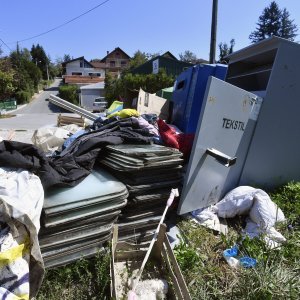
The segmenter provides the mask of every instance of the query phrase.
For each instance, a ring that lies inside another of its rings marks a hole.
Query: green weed
[[[102,300],[109,299],[109,293],[110,271],[109,272],[110,254],[107,252],[99,252],[95,257],[88,259],[81,259],[74,263],[66,266],[53,269],[46,270],[46,274],[41,288],[37,296],[37,300],[58,300],[56,299],[65,300]]]
[[[271,250],[267,247],[263,235],[253,239],[240,235],[242,219],[235,219],[236,225],[230,227],[228,235],[217,235],[205,227],[197,226],[190,221],[181,221],[178,225],[183,235],[183,241],[175,248],[174,252],[181,268],[193,299],[231,299],[235,300],[286,299],[300,299],[300,192],[300,183],[289,183],[270,194],[271,198],[283,211],[287,219],[287,223],[279,224],[278,228],[288,241],[279,248]],[[230,248],[235,244],[239,244],[239,255],[244,256],[249,256],[257,259],[257,267],[250,269],[231,269],[223,258],[222,253],[226,248]]]
[[[217,235],[207,228],[196,225],[192,221],[181,220],[178,225],[182,233],[182,239],[180,243],[174,250],[175,255],[180,266],[193,299],[226,300],[262,300],[300,299],[300,183],[290,183],[269,194],[272,199],[283,211],[287,219],[287,224],[279,224],[278,228],[288,241],[280,247],[274,250],[267,248],[262,236],[254,239],[244,238],[240,235],[243,220],[239,219],[232,222],[228,235]],[[110,279],[109,270],[109,254],[99,253],[96,257],[88,260],[81,260],[71,265],[47,271],[42,287],[36,300],[73,299],[109,299],[107,291]],[[231,269],[223,258],[221,253],[226,249],[231,247],[235,244],[239,244],[240,254],[256,258],[258,262],[256,267],[252,269]],[[153,264],[149,264],[149,268],[153,269]]]
[[[281,208],[289,222],[291,224],[294,226],[300,227],[300,182],[291,182],[277,189],[270,194],[272,200]]]

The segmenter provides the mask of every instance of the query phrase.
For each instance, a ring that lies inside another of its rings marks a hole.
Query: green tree
[[[184,53],[180,53],[179,55],[179,59],[184,62],[193,63],[197,63],[197,59],[198,61],[196,54],[195,54],[192,52],[188,50],[185,50]]]
[[[296,31],[297,33],[297,25],[293,23],[295,21],[290,19],[290,15],[288,11],[287,11],[285,7],[282,11],[281,20],[280,36],[292,41],[293,41],[296,36],[297,36]]]
[[[15,73],[8,59],[1,59],[0,62],[0,100],[3,100],[9,98],[13,96],[16,90]]]
[[[110,72],[107,72],[105,76],[104,82],[105,86],[105,96],[107,100],[109,100],[113,101],[115,97],[115,86],[116,78],[114,78]]]
[[[10,98],[14,93],[16,90],[16,88],[14,84],[14,76],[13,72],[9,73],[4,72],[0,70],[0,100],[7,99],[5,98]]]
[[[64,85],[59,87],[59,96],[63,99],[73,104],[78,105],[79,103],[79,98],[77,90],[78,89],[76,85]]]
[[[208,62],[205,60],[197,57],[196,54],[189,50],[185,50],[184,52],[179,54],[179,60],[185,62],[193,64],[198,64]]]
[[[160,53],[159,52],[156,52],[152,53],[146,53],[146,56],[148,60],[150,60],[160,55]]]
[[[265,8],[259,18],[257,25],[256,30],[249,35],[249,39],[254,43],[265,39],[272,36],[277,36],[291,40],[293,40],[297,36],[296,31],[297,33],[297,26],[293,22],[295,21],[290,20],[288,11],[284,8],[282,12],[275,1],[272,1],[269,6]]]
[[[64,54],[62,62],[66,62],[72,59],[70,54]]]
[[[12,68],[15,72],[14,71],[14,76],[16,92],[16,98],[21,102],[28,101],[35,91],[38,89],[38,85],[42,77],[42,73],[36,64],[32,60],[29,50],[25,48],[20,49],[18,45],[16,51],[12,51],[10,55],[10,61]]]
[[[130,59],[129,68],[132,69],[133,69],[143,64],[148,61],[148,57],[147,53],[143,52],[139,50],[137,50],[134,54],[131,60]]]
[[[50,60],[48,56],[46,54],[43,48],[43,47],[38,44],[35,46],[33,43],[30,53],[32,58],[32,62],[35,63],[42,72],[42,75],[44,79],[47,79],[48,77],[48,73],[47,73],[49,70]]]
[[[171,86],[174,84],[174,78],[166,74],[165,70],[160,69],[158,74],[137,74],[127,73],[118,79],[114,78],[108,74],[106,75],[105,84],[105,96],[107,100],[112,101],[116,99],[123,98],[128,100],[132,100],[138,93],[140,88],[150,93],[154,93],[158,91],[163,88]]]
[[[56,58],[54,63],[50,63],[50,73],[51,77],[53,77],[57,76],[61,77],[63,73],[63,69],[62,64],[64,61],[62,57],[58,57]]]
[[[134,54],[129,63],[128,67],[123,70],[122,73],[124,75],[130,72],[134,69],[143,64],[151,59],[152,59],[159,55],[159,53],[152,53],[142,52],[141,50],[137,50]],[[94,59],[93,61],[95,61]]]
[[[235,45],[235,41],[236,40],[232,39],[230,41],[230,47],[226,42],[222,43],[223,42],[219,43],[219,61],[221,63],[228,63],[228,61],[224,58],[233,52],[233,49]]]

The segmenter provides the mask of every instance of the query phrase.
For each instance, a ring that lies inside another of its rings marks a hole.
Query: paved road
[[[40,94],[25,107],[18,110],[16,114],[37,114],[35,113],[41,114],[58,113],[62,112],[62,110],[48,101],[47,100],[51,94],[57,95],[58,93],[58,88],[61,81],[62,80],[56,79],[54,83],[45,91]]]
[[[3,130],[13,129],[18,131],[19,130],[34,130],[44,126],[49,126],[57,124],[57,119],[58,113],[64,112],[65,115],[70,113],[58,107],[46,100],[50,94],[58,94],[58,87],[61,81],[57,79],[48,89],[37,96],[29,104],[11,113],[17,116],[5,119],[0,119],[0,129]],[[75,115],[71,113],[71,115]]]

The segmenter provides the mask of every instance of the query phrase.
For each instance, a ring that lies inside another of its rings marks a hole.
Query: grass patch
[[[181,220],[178,225],[184,235],[180,245],[176,247],[174,251],[188,286],[193,299],[258,299],[300,299],[300,241],[299,218],[300,192],[300,183],[290,183],[271,193],[272,200],[278,204],[284,212],[287,219],[287,224],[279,224],[279,230],[286,237],[287,241],[280,249],[270,250],[266,245],[262,237],[251,239],[242,239],[239,229],[242,223],[241,219],[236,220],[237,226],[230,228],[227,236],[215,234],[210,230],[196,224],[191,221]],[[221,252],[237,243],[239,244],[240,253],[257,259],[258,263],[254,269],[231,269],[223,258]]]
[[[271,250],[266,247],[263,237],[251,239],[242,239],[240,234],[244,218],[235,219],[235,222],[230,222],[230,230],[227,236],[216,234],[212,231],[187,220],[182,220],[177,224],[182,233],[181,243],[173,250],[180,266],[191,295],[193,299],[259,300],[300,299],[300,230],[299,226],[300,206],[300,183],[290,183],[269,194],[273,201],[277,203],[284,213],[287,219],[287,224],[279,224],[278,230],[284,235],[287,241],[280,249]],[[82,259],[71,265],[47,271],[42,287],[36,300],[73,299],[109,299],[108,292],[110,279],[109,266],[110,257],[109,253],[100,253],[92,259]],[[247,255],[257,259],[257,266],[252,269],[231,269],[223,258],[222,254],[225,249],[232,247],[235,243],[239,243],[239,249],[242,255]]]
[[[0,119],[4,119],[14,117],[17,115],[9,114],[0,114]]]
[[[46,270],[46,274],[41,288],[37,296],[37,300],[58,300],[56,299],[65,300],[100,300],[110,299],[109,295],[110,273],[109,265],[110,263],[110,254],[107,252],[99,252],[95,257],[88,259],[81,259],[74,263],[58,268]]]
[[[282,209],[290,224],[288,224],[294,227],[296,226],[299,231],[300,223],[300,182],[291,182],[279,188],[272,192],[271,195],[272,200]]]

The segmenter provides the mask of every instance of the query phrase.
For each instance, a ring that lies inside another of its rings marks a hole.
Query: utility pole
[[[212,12],[211,31],[210,51],[210,56],[209,63],[211,64],[215,63],[216,45],[216,41],[217,23],[217,18],[218,4],[218,0],[213,0]]]
[[[48,83],[49,81],[49,74],[48,63],[46,65],[47,77]]]

